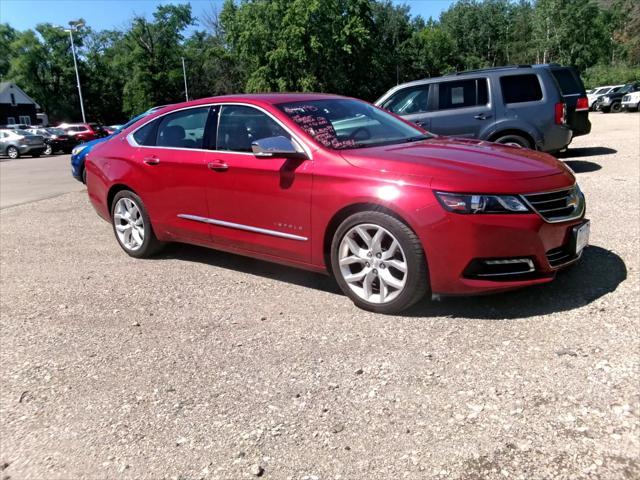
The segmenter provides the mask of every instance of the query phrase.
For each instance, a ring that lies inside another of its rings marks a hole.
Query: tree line
[[[189,4],[159,5],[151,18],[133,17],[126,30],[94,30],[88,26],[74,34],[87,116],[92,121],[116,123],[154,106],[185,100],[182,57],[186,66],[190,99],[237,92],[284,91],[313,91],[339,93],[372,101],[396,83],[463,70],[502,65],[554,62],[578,67],[587,86],[640,80],[640,2],[629,0],[458,0],[434,20],[411,15],[410,7],[385,0],[226,0],[222,7],[196,18]],[[79,120],[78,97],[68,34],[52,24],[39,24],[33,30],[17,31],[7,23],[0,25],[0,79],[14,81],[39,103],[53,121]]]

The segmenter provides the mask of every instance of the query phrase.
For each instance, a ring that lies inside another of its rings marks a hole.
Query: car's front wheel
[[[10,159],[16,159],[20,157],[19,151],[16,147],[12,146],[9,146],[6,152]]]
[[[44,153],[46,155],[51,155],[53,153],[53,149],[51,145],[49,144],[47,144],[45,148]]]
[[[421,242],[412,230],[404,223],[392,216],[381,212],[368,211],[357,213],[347,218],[336,230],[331,247],[331,262],[332,270],[337,282],[345,294],[350,297],[355,304],[363,309],[379,313],[391,314],[401,312],[423,298],[428,289],[427,265]]]
[[[111,213],[114,232],[119,244],[127,254],[133,257],[140,258],[150,257],[159,251],[163,245],[156,237],[149,218],[143,203],[139,196],[128,190],[123,190],[117,193],[113,201]]]
[[[616,102],[611,105],[611,112],[613,113],[617,113],[621,111],[622,110],[622,106],[620,102]]]

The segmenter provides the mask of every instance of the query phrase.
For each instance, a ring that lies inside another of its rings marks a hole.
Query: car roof
[[[162,114],[173,110],[192,106],[205,105],[213,103],[220,103],[229,102],[248,103],[257,105],[264,104],[276,105],[281,103],[285,103],[326,99],[344,99],[349,97],[331,94],[313,93],[256,93],[254,94],[235,94],[203,98],[186,102],[177,103],[161,107],[157,110],[153,111],[153,114]]]

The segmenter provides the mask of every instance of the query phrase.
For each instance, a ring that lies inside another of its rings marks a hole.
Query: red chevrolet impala
[[[495,292],[552,281],[558,269],[577,261],[588,242],[589,223],[585,218],[585,200],[570,169],[552,157],[536,151],[478,141],[435,136],[365,102],[333,95],[307,94],[261,94],[209,98],[165,107],[147,116],[94,149],[86,159],[88,193],[97,213],[113,224],[116,240],[131,257],[147,257],[157,252],[164,242],[186,242],[332,274],[342,289],[360,308],[385,313],[399,312],[421,299],[426,293],[451,295]]]

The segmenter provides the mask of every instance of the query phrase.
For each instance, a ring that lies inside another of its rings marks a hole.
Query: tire
[[[52,155],[54,153],[53,150],[52,146],[49,144],[47,144],[45,149],[44,152],[45,155]]]
[[[87,179],[86,168],[83,168],[81,173],[82,183],[86,185],[87,181]]]
[[[525,138],[519,135],[513,134],[508,134],[499,137],[494,140],[495,143],[510,145],[516,145],[523,148],[527,148],[531,149],[532,147],[531,143]]]
[[[610,109],[612,113],[618,113],[622,110],[622,106],[620,102],[616,102],[612,104]]]
[[[19,151],[16,147],[12,146],[9,146],[6,151],[6,154],[12,159],[16,159],[20,157],[20,155]]]
[[[125,252],[132,257],[137,258],[147,258],[153,256],[161,250],[164,244],[157,239],[154,232],[145,207],[139,196],[128,190],[122,190],[116,194],[111,207],[111,217],[114,234],[118,243]]]
[[[331,265],[333,275],[343,292],[359,307],[365,310],[385,314],[396,314],[410,307],[424,297],[429,288],[426,259],[420,240],[408,226],[399,220],[385,213],[372,211],[365,211],[354,214],[343,221],[334,234],[331,246]],[[369,239],[369,244],[362,235],[362,230]],[[396,267],[404,268],[405,273]],[[379,242],[379,249],[374,245]],[[398,246],[394,247],[394,239]]]

